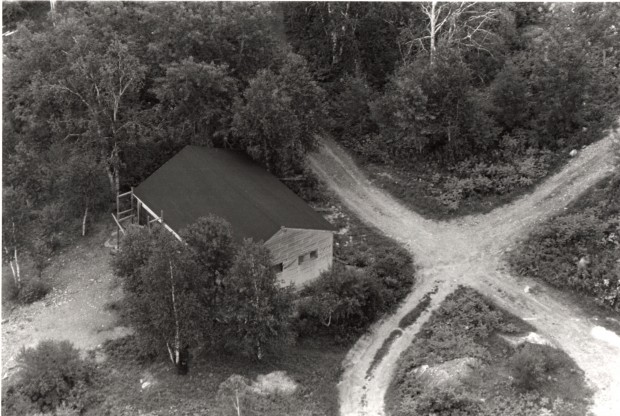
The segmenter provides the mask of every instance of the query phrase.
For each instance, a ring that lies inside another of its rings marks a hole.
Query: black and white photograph
[[[620,2],[394,1],[196,1],[2,0],[1,415],[12,416],[620,416]]]

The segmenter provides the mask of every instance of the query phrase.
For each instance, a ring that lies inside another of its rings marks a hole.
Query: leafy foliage
[[[397,364],[396,376],[388,390],[386,402],[387,410],[398,415],[422,414],[497,415],[538,415],[544,412],[561,413],[564,409],[570,414],[585,414],[592,393],[586,386],[583,374],[563,351],[544,345],[525,344],[514,348],[497,335],[501,334],[531,331],[530,326],[516,317],[498,308],[472,289],[461,287],[449,295],[421,328],[420,335],[404,353]],[[453,360],[477,358],[469,374],[462,377],[451,370],[449,364]],[[443,371],[435,373],[431,368],[437,365],[444,365]],[[420,367],[424,365],[431,367],[420,373]],[[537,391],[527,391],[533,388]]]
[[[334,121],[332,133],[365,162],[376,164],[376,169],[399,175],[397,179],[376,178],[389,190],[419,209],[449,216],[484,209],[514,197],[542,179],[560,160],[559,155],[593,140],[612,122],[614,111],[620,102],[617,86],[609,84],[615,78],[612,67],[619,55],[609,47],[609,41],[618,37],[617,29],[610,22],[620,14],[618,7],[581,6],[571,9],[563,6],[543,7],[538,11],[518,4],[438,4],[434,12],[436,27],[434,50],[429,43],[431,8],[423,4],[416,5],[413,14],[401,9],[404,17],[398,40],[392,47],[398,47],[402,58],[382,90],[374,88],[364,81],[367,73],[358,71],[336,83],[331,105]]]
[[[210,312],[201,302],[199,296],[202,280],[199,268],[186,246],[164,230],[158,234],[152,244],[152,250],[146,263],[140,269],[139,291],[129,294],[130,315],[134,325],[141,335],[145,345],[151,345],[156,348],[166,347],[171,353],[171,359],[175,364],[179,365],[179,357],[173,354],[180,354],[186,345],[196,345],[203,342],[207,334]]]
[[[214,279],[221,279],[229,270],[232,265],[235,248],[230,224],[221,218],[211,215],[206,217],[202,217],[182,231],[182,238],[188,245],[194,256],[208,274]]]
[[[513,378],[513,383],[519,388],[525,390],[534,390],[540,387],[546,381],[549,374],[561,366],[566,364],[563,356],[554,351],[539,345],[533,344],[524,344],[511,358],[510,364]]]
[[[8,6],[2,9],[12,24],[31,14],[37,21],[24,19],[16,32],[6,38],[3,113],[4,186],[13,188],[24,199],[26,217],[49,213],[47,206],[65,201],[62,215],[67,222],[80,216],[86,225],[90,217],[107,208],[107,202],[121,189],[136,185],[185,145],[190,143],[210,146],[246,148],[232,137],[232,108],[235,100],[241,100],[243,91],[260,70],[277,72],[277,82],[287,86],[286,99],[293,99],[299,110],[295,117],[297,136],[292,138],[289,155],[300,166],[306,146],[298,147],[299,143],[309,144],[320,118],[310,112],[323,98],[312,94],[317,91],[300,58],[286,60],[287,49],[280,35],[277,16],[268,4],[239,4],[191,3],[180,5],[124,3],[61,3],[47,18],[32,14],[30,5]],[[283,139],[290,131],[287,123],[274,123],[271,132]],[[34,246],[36,239],[48,244],[47,236],[36,236],[36,226],[23,238]]]
[[[311,76],[302,57],[291,53],[286,58],[277,74],[269,69],[259,71],[256,77],[252,79],[243,94],[243,99],[236,102],[233,111],[233,133],[240,145],[254,159],[259,161],[271,172],[281,175],[297,171],[303,168],[304,155],[317,146],[314,134],[318,132],[322,122],[324,93]]]
[[[361,333],[382,314],[389,311],[405,297],[414,279],[414,273],[409,255],[403,250],[385,251],[380,251],[367,269],[357,270],[337,265],[301,290],[298,307],[299,313],[299,330],[302,335],[322,331],[334,332],[339,340],[344,341]]]
[[[508,257],[512,267],[520,274],[542,279],[555,286],[565,288],[584,293],[596,299],[598,303],[617,310],[620,306],[620,265],[617,261],[620,250],[620,201],[617,190],[620,186],[620,175],[616,174],[596,185],[598,186],[583,196],[567,211],[551,219],[542,225],[530,235],[528,240]]]
[[[401,54],[396,44],[401,29],[407,22],[410,11],[414,8],[411,4],[349,3],[335,3],[313,2],[306,5],[291,3],[281,5],[283,12],[285,29],[290,43],[296,52],[306,57],[317,80],[326,83],[334,83],[341,77],[361,72],[367,74],[372,85],[382,86],[397,64]]]
[[[291,334],[289,324],[292,311],[293,287],[287,287],[283,288],[279,287],[268,249],[261,244],[245,240],[237,251],[228,275],[225,280],[223,293],[218,313],[219,320],[226,344],[234,347],[249,355],[254,356],[260,360],[266,352],[289,339]]]
[[[166,66],[166,76],[155,80],[156,85],[152,90],[159,101],[158,109],[164,122],[180,142],[201,145],[212,145],[218,139],[227,135],[232,116],[231,111],[233,100],[236,96],[238,91],[237,80],[229,75],[229,68],[225,65],[216,65],[212,63],[197,62],[191,57],[180,62],[174,62]]]
[[[123,288],[127,291],[133,293],[140,293],[142,282],[140,279],[140,274],[141,268],[145,266],[149,259],[153,249],[152,242],[155,237],[143,229],[137,226],[129,226],[120,243],[119,249],[112,262],[113,267],[116,275],[122,278]],[[163,231],[158,227],[154,229],[155,236],[159,235]]]
[[[40,277],[31,277],[24,282],[17,294],[17,297],[20,302],[25,304],[29,304],[39,300],[43,298],[51,291],[51,284]]]
[[[409,292],[415,278],[415,269],[410,253],[393,240],[383,235],[376,229],[360,221],[337,202],[330,199],[329,193],[322,193],[323,203],[332,206],[336,212],[330,220],[337,228],[347,231],[334,234],[334,253],[335,261],[333,267],[299,291],[295,328],[299,336],[303,338],[326,335],[338,344],[347,343],[353,340],[384,314],[394,310]]]
[[[479,403],[462,392],[448,389],[442,389],[434,388],[424,392],[417,396],[415,400],[410,399],[403,401],[399,409],[395,412],[395,416],[402,416],[414,414],[419,415],[433,414],[440,416],[472,416],[480,414],[481,408]]]
[[[141,354],[148,355],[168,349],[173,362],[178,365],[179,355],[186,347],[205,346],[218,346],[227,347],[261,359],[279,343],[291,339],[289,325],[292,313],[292,288],[281,288],[271,264],[270,254],[264,246],[247,241],[240,245],[233,241],[229,223],[220,218],[212,216],[201,218],[181,233],[185,239],[183,244],[160,226],[149,230],[129,227],[114,261],[114,268],[128,294],[124,313],[131,324],[138,329]]]
[[[89,389],[93,384],[97,375],[94,365],[80,358],[79,351],[68,341],[43,341],[34,348],[23,349],[17,359],[20,365],[19,378],[16,384],[8,388],[6,395],[3,395],[3,413],[12,414],[23,414],[27,412],[48,412],[53,411],[62,405],[66,408],[81,412],[93,404],[96,399],[95,395]]]

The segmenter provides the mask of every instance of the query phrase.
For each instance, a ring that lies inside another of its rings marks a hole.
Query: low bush
[[[395,416],[403,416],[412,414],[421,415],[452,416],[475,416],[480,414],[480,404],[466,395],[462,392],[454,389],[443,389],[435,388],[424,392],[417,397],[415,401],[409,402],[405,401],[404,404]]]
[[[297,324],[298,335],[306,335],[321,331],[333,332],[339,341],[348,341],[362,333],[368,326],[384,313],[392,311],[408,293],[414,281],[414,270],[410,255],[398,246],[390,250],[386,248],[372,248],[364,244],[362,250],[357,251],[364,260],[364,268],[357,268],[335,264],[333,268],[308,285],[301,291],[298,306],[299,318]]]
[[[61,406],[82,412],[96,401],[96,397],[90,388],[93,384],[96,376],[96,369],[91,363],[80,358],[79,351],[68,341],[57,342],[48,340],[42,342],[35,348],[23,349],[17,359],[20,369],[17,383],[7,389],[2,405],[3,414],[26,414],[38,411],[43,412],[51,412]]]
[[[22,282],[22,285],[19,291],[17,296],[19,301],[24,304],[32,303],[45,297],[49,293],[51,289],[51,285],[41,277],[31,277]]]
[[[345,231],[335,234],[334,251],[335,262],[333,268],[314,281],[300,291],[298,305],[298,318],[295,323],[297,333],[301,336],[314,334],[318,332],[330,334],[337,342],[349,342],[367,329],[369,325],[385,313],[392,312],[408,294],[415,279],[415,269],[411,255],[397,243],[359,220],[336,202],[330,200],[328,193],[324,197],[336,212],[330,220],[337,228]]]
[[[514,385],[519,389],[529,391],[537,389],[542,386],[553,372],[564,365],[571,365],[562,359],[564,356],[558,351],[547,346],[525,343],[519,349],[510,359],[510,367]]]
[[[51,253],[53,253],[61,247],[63,241],[64,235],[63,229],[65,229],[67,222],[66,212],[67,208],[62,203],[56,202],[44,205],[42,209],[37,212],[37,222],[39,229],[39,236],[46,248]]]
[[[153,362],[158,356],[164,357],[153,344],[148,344],[140,337],[135,335],[131,335],[107,341],[102,345],[106,355],[118,362],[142,364]]]
[[[23,270],[22,272],[21,288],[18,288],[10,272],[2,274],[2,298],[3,302],[12,302],[24,304],[29,304],[45,297],[51,290],[51,284],[47,281],[40,277],[23,276],[26,274]]]
[[[518,274],[541,279],[554,286],[563,288],[567,287],[574,291],[584,293],[594,298],[598,303],[610,308],[620,309],[620,264],[618,260],[620,253],[620,179],[620,172],[604,180],[583,196],[565,212],[549,220],[538,227],[518,249],[511,253],[508,259],[512,267]]]
[[[408,397],[416,397],[425,390],[416,377],[411,375],[414,369],[422,365],[433,365],[459,358],[466,357],[477,358],[487,362],[490,358],[490,353],[485,345],[486,339],[495,332],[515,332],[519,330],[510,321],[504,311],[494,306],[473,289],[461,286],[444,300],[422,327],[418,335],[409,348],[404,352],[399,361],[396,373],[389,391],[391,405],[397,408]]]
[[[132,293],[138,291],[140,286],[139,269],[147,263],[153,249],[152,244],[152,236],[141,228],[137,226],[130,226],[122,238],[119,249],[112,261],[112,265],[114,269],[115,275],[121,277],[124,289]],[[155,234],[161,232],[157,226],[154,230]]]
[[[551,152],[538,150],[531,148],[524,150],[515,149],[509,144],[505,144],[495,161],[489,161],[489,157],[474,156],[463,161],[450,168],[446,175],[435,174],[432,179],[430,193],[447,211],[457,211],[463,203],[482,199],[491,196],[501,196],[510,194],[520,190],[526,189],[547,175],[554,159]],[[505,137],[504,141],[509,143],[513,141],[510,137]]]
[[[536,416],[549,413],[575,416],[585,414],[592,392],[587,388],[583,374],[563,351],[544,345],[525,344],[515,350],[497,334],[506,333],[522,333],[533,330],[531,326],[493,304],[472,289],[461,287],[450,294],[422,327],[420,332],[411,345],[401,356],[396,366],[397,370],[386,396],[386,410],[394,415],[477,415]],[[430,368],[424,373],[429,375],[420,377],[419,367],[425,365],[432,367],[452,360],[477,357],[477,364],[464,378],[446,368],[448,380],[443,378],[444,371],[434,373]]]
[[[383,296],[388,310],[390,310],[405,298],[414,282],[415,276],[411,255],[403,248],[397,245],[391,247],[386,245],[382,245],[374,248],[373,260],[370,266],[370,274],[380,281],[383,288]]]
[[[336,266],[305,287],[300,293],[301,299],[298,306],[299,316],[299,323],[298,332],[302,335],[323,330],[333,331],[339,340],[344,341],[358,335],[385,310],[384,289],[379,281],[364,271],[347,269],[341,266]]]
[[[14,279],[10,271],[3,270],[2,275],[2,300],[4,303],[9,302],[16,301],[18,296],[18,289]]]

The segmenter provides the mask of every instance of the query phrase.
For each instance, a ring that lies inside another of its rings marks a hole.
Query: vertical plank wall
[[[321,272],[330,268],[333,260],[333,235],[331,231],[282,228],[264,244],[270,251],[275,264],[283,263],[283,272],[279,274],[278,278],[284,280],[285,284],[293,283],[297,288],[301,288],[304,283],[319,276]],[[318,257],[314,259],[310,258],[310,253],[314,250],[318,250]],[[298,259],[303,254],[305,258],[303,264],[299,264]]]

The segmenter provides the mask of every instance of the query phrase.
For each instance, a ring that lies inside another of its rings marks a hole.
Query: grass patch
[[[556,287],[563,289],[567,288],[577,294],[585,294],[599,305],[611,310],[620,311],[620,264],[618,260],[620,253],[620,178],[620,171],[601,181],[579,198],[562,213],[542,224],[521,244],[508,256],[508,262],[515,273],[522,276],[538,278]]]
[[[369,378],[377,366],[385,356],[388,352],[390,348],[394,341],[402,335],[402,330],[398,329],[394,329],[390,334],[384,341],[382,345],[375,355],[372,362],[367,371],[366,377]]]
[[[266,408],[258,409],[246,408],[243,415],[267,414],[272,415],[298,414],[322,416],[338,414],[338,395],[336,386],[341,374],[341,363],[347,352],[347,347],[334,345],[329,339],[304,339],[295,345],[284,347],[277,356],[270,356],[259,362],[236,355],[231,355],[218,351],[204,351],[193,358],[188,376],[179,376],[167,361],[157,361],[137,355],[138,349],[132,336],[108,344],[109,359],[104,365],[106,369],[106,380],[99,393],[107,399],[92,411],[92,415],[101,414],[124,415],[147,413],[158,415],[190,415],[195,414],[228,415],[231,409],[222,408],[216,397],[219,386],[234,373],[254,380],[257,375],[284,370],[299,386],[294,395],[283,397],[275,396],[262,403]],[[149,380],[152,384],[144,390],[141,386],[141,381]]]
[[[420,302],[400,320],[399,324],[399,328],[405,329],[417,321],[417,320],[421,315],[428,307],[431,301],[431,295],[437,293],[438,288],[436,286],[432,291],[426,293]]]
[[[439,415],[475,415],[492,416],[500,414],[504,416],[538,414],[547,411],[564,415],[586,415],[592,393],[586,385],[583,373],[563,351],[547,346],[526,344],[521,347],[513,347],[498,335],[526,333],[533,329],[530,325],[496,306],[472,289],[460,287],[444,301],[423,326],[419,335],[399,359],[398,370],[386,394],[386,411],[393,416],[433,413]],[[449,370],[464,362],[470,369],[464,373]],[[418,375],[415,370],[424,364],[430,367],[423,375]],[[518,380],[525,380],[525,384],[532,380],[531,375],[535,378],[534,388],[527,388]],[[432,372],[438,366],[442,366],[443,371]]]
[[[423,217],[436,220],[448,220],[472,214],[485,214],[500,206],[507,204],[532,191],[541,181],[559,171],[567,159],[558,155],[547,155],[544,172],[538,172],[530,178],[515,172],[509,177],[511,183],[520,180],[520,185],[513,184],[503,187],[499,184],[494,184],[498,189],[494,190],[486,189],[489,183],[500,182],[501,178],[490,178],[483,174],[474,174],[469,167],[458,170],[441,168],[431,165],[402,168],[389,164],[374,164],[361,161],[359,156],[356,161],[374,183]]]

